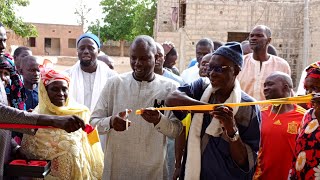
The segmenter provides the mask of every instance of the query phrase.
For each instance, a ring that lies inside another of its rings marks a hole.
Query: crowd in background
[[[247,40],[242,42],[220,42],[207,38],[199,39],[195,47],[195,58],[191,60],[189,66],[181,72],[175,65],[179,55],[175,46],[169,39],[165,42],[157,42],[151,37],[145,35],[137,36],[132,43],[129,50],[131,71],[119,75],[114,69],[114,61],[107,55],[99,55],[101,46],[99,38],[91,33],[82,34],[77,40],[77,53],[79,61],[64,72],[57,71],[49,60],[41,60],[34,56],[28,47],[19,46],[12,55],[5,53],[7,36],[4,26],[0,23],[0,72],[1,78],[0,89],[1,111],[0,123],[52,125],[57,128],[19,129],[0,130],[0,177],[6,179],[3,167],[13,159],[38,159],[51,160],[51,173],[44,179],[183,179],[190,180],[203,179],[320,179],[320,62],[316,62],[306,67],[300,80],[299,93],[294,92],[290,66],[286,60],[278,56],[276,48],[271,45],[272,31],[265,25],[255,26],[251,31]],[[153,108],[231,103],[245,103],[310,94],[314,94],[309,104],[276,104],[267,106],[251,105],[230,107],[222,105],[209,110],[183,111],[160,111]],[[83,131],[85,124],[93,126],[98,133],[100,141],[92,143],[87,133]],[[134,114],[135,110],[141,110],[141,115]]]

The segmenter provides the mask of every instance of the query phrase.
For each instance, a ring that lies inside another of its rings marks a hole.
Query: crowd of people
[[[5,53],[7,36],[4,26],[0,23],[0,114],[0,178],[9,179],[3,167],[15,158],[51,160],[51,171],[44,179],[72,180],[77,179],[117,179],[121,180],[134,179],[181,179],[192,180],[239,179],[320,179],[320,62],[316,62],[305,68],[302,83],[306,93],[313,93],[313,98],[309,104],[279,104],[266,106],[252,105],[231,107],[220,105],[209,111],[158,111],[153,108],[230,103],[244,103],[295,96],[289,63],[278,56],[276,48],[271,45],[272,35],[271,30],[265,25],[255,26],[251,31],[247,41],[222,43],[208,38],[200,39],[195,46],[195,58],[181,74],[175,65],[179,55],[174,44],[169,41],[161,43],[146,35],[136,36],[129,49],[131,71],[119,75],[114,69],[114,62],[108,55],[100,55],[101,44],[99,38],[91,33],[82,34],[77,40],[77,52],[79,60],[75,65],[63,72],[56,71],[49,60],[39,61],[28,47],[18,47],[12,55]],[[92,142],[84,130],[89,124],[98,132],[100,141]],[[39,125],[38,129],[1,128],[1,124]],[[135,111],[141,109],[141,115],[135,115]],[[51,126],[56,128],[45,128]]]

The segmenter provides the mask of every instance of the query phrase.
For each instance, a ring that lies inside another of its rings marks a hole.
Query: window
[[[51,48],[51,38],[45,38],[45,48]]]
[[[68,39],[68,48],[76,48],[76,39]]]
[[[237,42],[241,42],[247,40],[248,40],[249,34],[251,33],[243,32],[228,32],[228,38],[227,42],[235,41]]]
[[[36,38],[34,37],[29,37],[28,40],[28,46],[31,47],[36,47]]]
[[[179,27],[185,27],[186,23],[186,0],[180,0],[179,7]]]

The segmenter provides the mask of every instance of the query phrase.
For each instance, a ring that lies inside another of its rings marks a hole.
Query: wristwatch
[[[240,136],[239,133],[238,129],[236,127],[236,129],[235,133],[231,136],[228,135],[227,131],[225,131],[226,134],[229,140],[229,141],[234,142],[238,140]]]

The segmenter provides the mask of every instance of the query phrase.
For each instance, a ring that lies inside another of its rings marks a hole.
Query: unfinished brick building
[[[319,60],[320,50],[320,22],[318,18],[320,17],[320,0],[158,0],[157,20],[155,24],[155,37],[158,42],[162,42],[168,40],[172,41],[177,47],[179,54],[179,59],[178,66],[182,71],[187,66],[189,62],[195,55],[195,45],[200,38],[208,37],[214,40],[223,42],[232,41],[241,41],[246,39],[251,29],[256,25],[263,24],[269,26],[272,31],[272,43],[277,49],[279,55],[288,61],[292,69],[292,75],[295,85],[299,79],[301,72],[305,66],[315,61]]]

